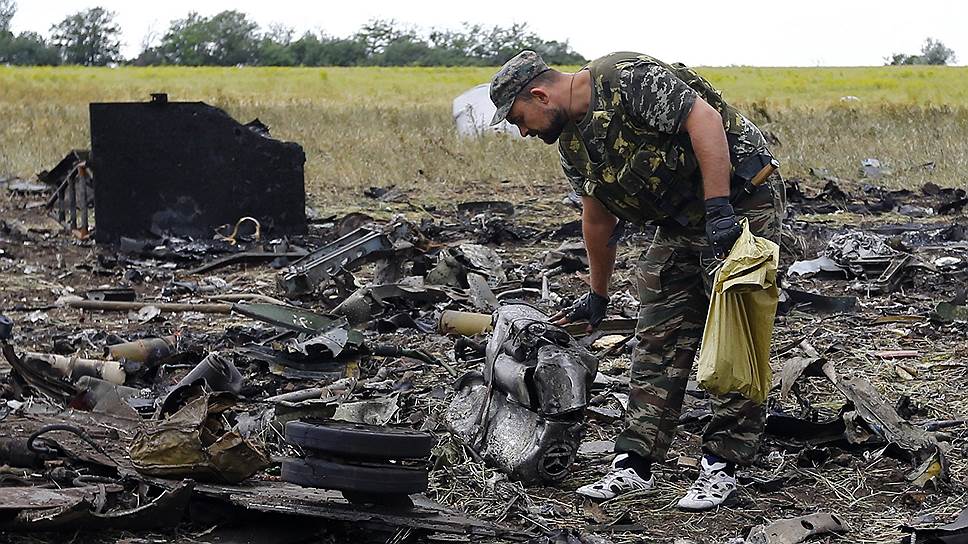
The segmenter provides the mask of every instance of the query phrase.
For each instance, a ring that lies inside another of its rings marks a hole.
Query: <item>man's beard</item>
[[[550,113],[549,118],[549,127],[536,133],[538,137],[547,144],[552,144],[556,142],[565,128],[569,121],[568,117],[563,108],[559,108]]]

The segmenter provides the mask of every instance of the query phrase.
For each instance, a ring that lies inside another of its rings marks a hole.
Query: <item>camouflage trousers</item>
[[[709,306],[709,296],[716,265],[703,230],[659,227],[650,246],[639,259],[636,272],[640,305],[637,327],[637,344],[632,356],[630,394],[626,428],[615,441],[616,452],[633,452],[657,462],[664,461],[676,432],[688,379],[699,347]],[[737,394],[711,398],[713,415],[703,434],[703,451],[739,464],[752,463],[765,422],[765,407]],[[782,180],[775,173],[768,184],[735,205],[737,215],[748,218],[752,233],[779,242],[782,215],[785,202]]]

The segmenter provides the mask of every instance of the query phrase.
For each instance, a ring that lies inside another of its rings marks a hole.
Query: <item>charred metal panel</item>
[[[96,176],[95,193],[96,240],[100,243],[115,243],[122,236],[140,238],[170,233],[181,236],[210,238],[217,227],[235,223],[243,216],[255,217],[270,236],[304,233],[306,229],[304,171],[305,155],[300,145],[271,139],[237,122],[222,110],[200,102],[168,102],[163,94],[146,103],[90,103],[91,163]]]

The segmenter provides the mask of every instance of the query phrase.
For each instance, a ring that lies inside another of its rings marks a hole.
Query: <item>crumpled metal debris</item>
[[[846,277],[846,271],[828,256],[821,256],[811,260],[793,262],[786,272],[791,275],[810,277],[821,272],[839,273],[842,277]]]
[[[195,484],[189,480],[180,483],[172,489],[162,491],[157,497],[146,499],[145,503],[129,508],[105,509],[108,494],[116,495],[121,491],[117,485],[107,486],[103,485],[55,490],[47,490],[35,488],[0,488],[0,511],[11,509],[8,501],[13,494],[24,493],[27,500],[15,517],[0,523],[0,527],[11,530],[30,531],[61,531],[81,529],[126,529],[130,530],[169,529],[178,524],[185,515]]]
[[[370,400],[355,402],[343,402],[337,408],[333,416],[335,420],[372,425],[387,425],[399,409],[398,400],[398,395],[392,394]]]
[[[841,428],[839,421],[825,427],[834,433],[826,438],[834,440],[844,439],[848,443],[858,445],[892,445],[902,452],[901,457],[910,462],[914,468],[906,477],[921,488],[933,480],[946,481],[949,476],[944,444],[938,440],[936,434],[916,426],[902,418],[894,407],[883,398],[866,378],[859,376],[845,376],[838,373],[831,361],[826,360],[805,341],[801,345],[806,353],[806,357],[796,357],[789,359],[781,372],[781,398],[785,398],[794,387],[800,376],[809,374],[825,376],[848,401],[838,418],[846,424]],[[785,434],[787,430],[778,428],[780,424],[774,416],[773,421],[768,418],[767,432]],[[814,443],[826,433],[814,429]]]
[[[804,516],[776,521],[767,525],[761,525],[754,528],[744,544],[798,544],[805,541],[812,536],[836,533],[848,533],[851,529],[839,517],[828,513],[817,513]]]
[[[598,361],[562,329],[551,324],[544,314],[529,305],[518,303],[504,305],[496,311],[494,331],[487,345],[484,372],[470,371],[460,378],[456,385],[457,393],[445,414],[446,424],[451,431],[484,458],[515,478],[527,483],[560,481],[566,476],[577,452],[583,431],[582,424],[590,386],[598,365]]]
[[[183,407],[163,420],[147,422],[136,434],[129,449],[130,458],[136,469],[143,474],[172,479],[190,478],[201,481],[221,481],[231,483],[240,482],[269,466],[270,460],[262,444],[243,437],[238,431],[226,427],[224,421],[235,401],[233,395],[222,393],[211,393],[199,387],[194,387],[194,392]]]
[[[936,527],[926,527],[906,525],[902,527],[903,531],[910,534],[909,540],[905,540],[906,543],[915,544],[963,544],[968,542],[968,508],[965,508],[958,516],[955,520],[950,523]]]
[[[848,267],[860,259],[868,259],[882,257],[894,257],[898,252],[886,244],[884,237],[870,232],[859,230],[851,230],[851,231],[836,235],[829,240],[825,253],[837,264],[843,267]]]

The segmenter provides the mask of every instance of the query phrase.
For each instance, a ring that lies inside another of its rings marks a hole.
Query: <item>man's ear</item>
[[[543,104],[548,104],[550,98],[547,92],[543,88],[535,87],[530,90],[530,94],[532,98],[538,101]]]

